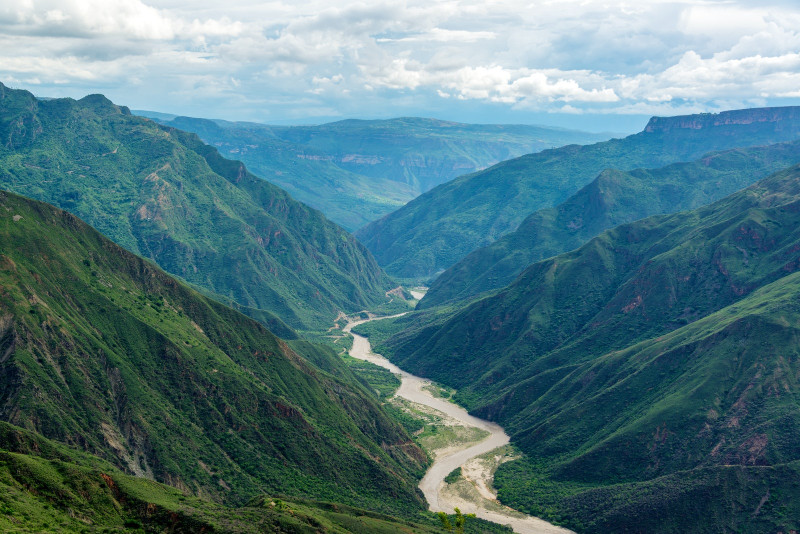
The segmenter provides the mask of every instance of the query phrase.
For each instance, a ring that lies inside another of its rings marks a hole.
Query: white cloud
[[[104,2],[100,0],[60,0],[43,0],[15,3],[0,9],[0,23],[7,30],[37,34],[52,37],[64,36],[71,37],[89,37],[95,35],[115,34],[124,37],[151,39],[168,39],[174,37],[175,33],[174,23],[153,7],[148,6],[137,0],[128,0],[116,2]]]
[[[450,30],[439,28],[433,28],[427,32],[416,35],[399,38],[379,38],[375,40],[379,43],[383,43],[396,42],[400,43],[405,42],[439,42],[443,43],[456,42],[471,43],[482,40],[488,40],[497,38],[496,32],[485,31]]]
[[[473,0],[275,1],[255,4],[247,0],[195,0],[19,0],[0,5],[0,81],[51,88],[51,94],[104,90],[121,103],[167,110],[171,104],[198,115],[239,114],[230,118],[269,114],[263,108],[278,101],[283,109],[295,105],[294,115],[357,109],[367,115],[393,108],[387,101],[412,108],[415,101],[425,103],[416,114],[432,114],[437,102],[465,101],[464,110],[487,106],[566,113],[640,113],[717,109],[722,105],[800,98],[800,7],[791,2],[769,3],[739,0],[655,0],[632,3],[625,0]]]

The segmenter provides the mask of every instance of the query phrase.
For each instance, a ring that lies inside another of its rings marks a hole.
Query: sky
[[[665,116],[762,106],[800,105],[800,1],[620,1],[426,0],[353,2],[348,0],[309,1],[193,0],[0,0],[0,82],[10,87],[26,89],[41,97],[77,97],[100,92],[122,106],[181,115],[286,124],[309,124],[349,118],[431,117],[462,122],[543,124],[597,131],[627,132],[640,130],[650,115]]]

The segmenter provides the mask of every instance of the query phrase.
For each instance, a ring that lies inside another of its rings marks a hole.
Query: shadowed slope
[[[602,532],[628,525],[637,532],[706,531],[722,524],[733,530],[783,530],[797,528],[796,498],[800,493],[795,476],[798,460],[800,345],[800,167],[791,167],[707,207],[667,216],[656,216],[608,230],[576,250],[532,264],[508,287],[428,325],[418,324],[384,342],[377,349],[408,369],[459,388],[458,398],[479,415],[501,422],[516,443],[530,456],[529,462],[502,468],[497,478],[506,501],[585,531]],[[705,507],[710,515],[697,522],[690,511]],[[760,470],[731,469],[730,466],[758,466]]]

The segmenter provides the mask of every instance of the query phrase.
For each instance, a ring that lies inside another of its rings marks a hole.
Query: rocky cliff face
[[[800,118],[800,106],[786,107],[758,108],[727,111],[719,113],[708,113],[671,117],[652,117],[645,128],[644,132],[667,132],[679,129],[692,129],[697,130],[714,127],[732,125],[745,125],[761,123],[775,123],[796,120]],[[790,126],[796,126],[790,122]]]

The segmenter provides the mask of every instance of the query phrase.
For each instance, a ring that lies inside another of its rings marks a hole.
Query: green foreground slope
[[[136,116],[96,94],[79,100],[63,99],[40,101],[26,91],[12,90],[0,85],[0,187],[70,210],[122,246],[159,264],[165,270],[243,307],[273,314],[296,329],[326,329],[340,311],[352,312],[381,304],[392,284],[365,248],[344,230],[327,220],[322,214],[292,199],[286,192],[249,173],[241,163],[223,159],[215,149],[202,143],[198,137]]]
[[[557,205],[589,182],[605,169],[655,168],[677,162],[694,160],[711,151],[796,140],[800,135],[800,108],[762,108],[668,118],[653,118],[642,133],[586,146],[573,145],[524,156],[498,164],[482,172],[459,177],[418,197],[400,209],[361,229],[356,234],[390,275],[402,278],[428,278],[453,265],[473,250],[491,243],[503,235],[515,230],[524,219],[534,211]]]
[[[607,139],[605,135],[526,125],[478,125],[419,118],[401,118],[385,120],[348,120],[313,126],[276,126],[253,123],[218,121],[185,117],[177,117],[163,123],[197,134],[205,141],[217,147],[223,155],[240,159],[257,174],[284,188],[299,200],[322,211],[328,217],[349,230],[353,231],[397,209],[420,194],[459,175],[483,169],[500,161],[524,154],[570,143],[587,143]]]
[[[304,533],[320,531],[334,533],[427,533],[440,532],[433,519],[422,516],[413,522],[344,505],[283,497],[257,496],[241,507],[233,508],[192,496],[150,480],[128,476],[101,459],[79,452],[7,423],[0,423],[0,528],[5,533],[78,532],[187,532],[248,533]]]
[[[800,422],[800,330],[800,167],[795,166],[709,206],[673,215],[652,217],[607,231],[578,249],[531,265],[508,287],[430,325],[419,323],[377,347],[406,369],[460,388],[458,398],[476,413],[502,423],[516,444],[531,457],[527,465],[502,467],[497,480],[505,500],[583,530],[599,532],[618,529],[640,532],[717,531],[720,524],[732,530],[761,531],[796,529]],[[705,507],[712,514],[699,521],[685,513]]]
[[[421,510],[424,502],[415,485],[428,460],[403,429],[389,419],[332,351],[300,342],[290,347],[255,321],[186,287],[152,264],[125,251],[66,211],[5,192],[0,197],[0,419],[102,457],[129,473],[154,479],[199,496],[238,504],[262,491],[326,499],[392,512]],[[301,354],[304,350],[312,352],[313,364]]]
[[[531,263],[577,248],[606,229],[653,215],[697,208],[741,189],[768,175],[800,162],[800,141],[712,153],[697,161],[672,165],[658,169],[639,169],[628,172],[605,170],[589,184],[557,206],[536,211],[525,219],[516,230],[485,247],[476,250],[437,277],[419,305],[420,309],[440,305],[447,301],[460,300],[506,286]]]

